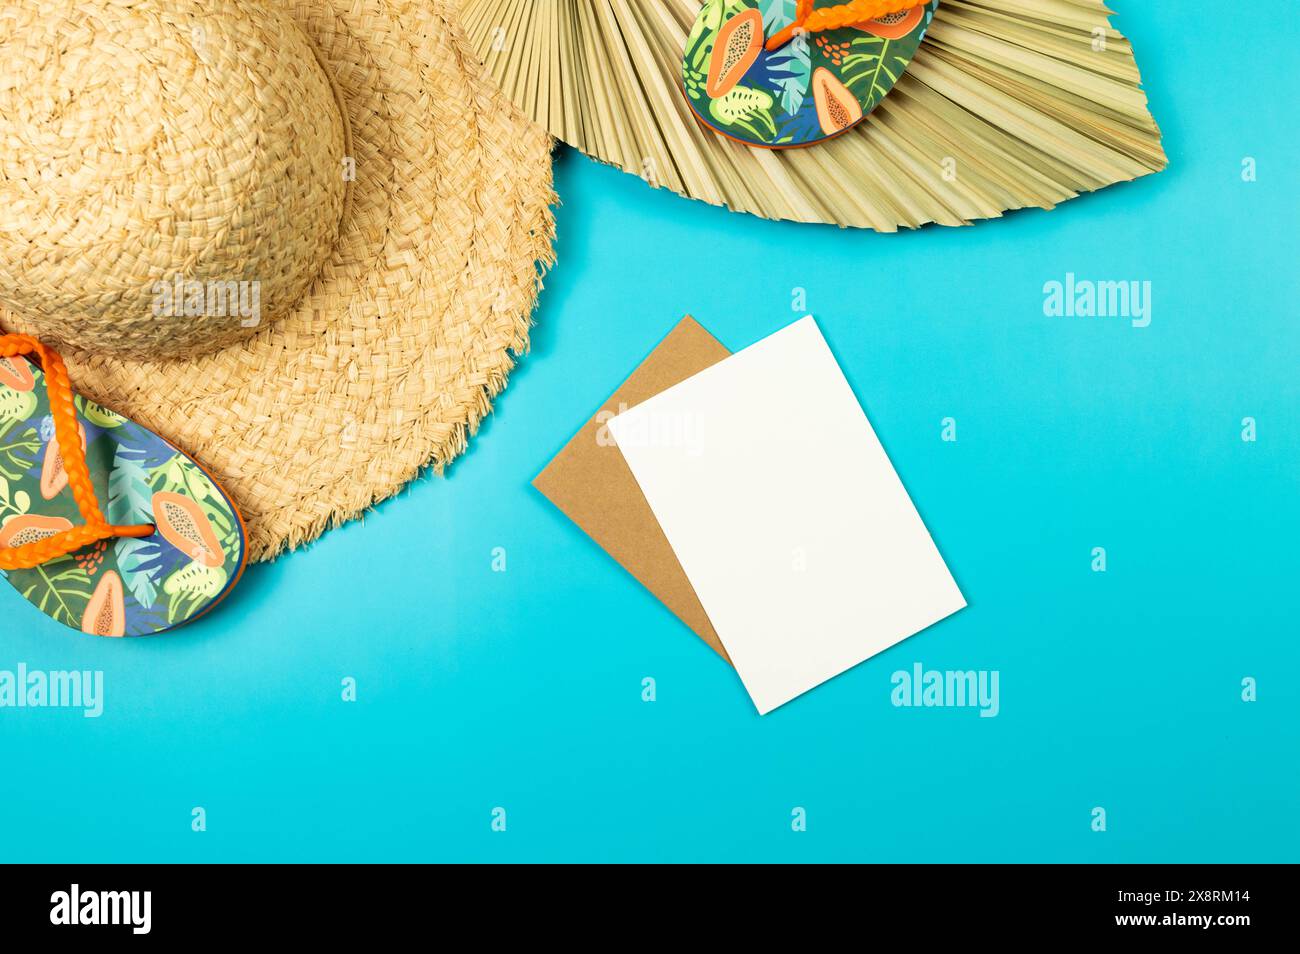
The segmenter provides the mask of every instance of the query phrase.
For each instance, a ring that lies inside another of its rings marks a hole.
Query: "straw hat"
[[[448,0],[10,0],[0,11],[0,329],[31,333],[64,350],[77,390],[163,436],[202,462],[233,497],[247,518],[251,556],[263,560],[310,539],[394,493],[428,463],[440,468],[462,451],[528,340],[529,316],[552,252],[550,140],[485,81]]]

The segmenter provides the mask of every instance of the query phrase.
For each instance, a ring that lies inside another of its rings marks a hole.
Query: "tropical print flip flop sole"
[[[153,536],[104,540],[35,568],[0,571],[14,588],[41,611],[69,627],[99,636],[137,636],[165,632],[200,617],[226,596],[237,581],[247,561],[243,522],[230,499],[198,463],[147,429],[78,395],[73,400],[94,492],[111,525],[154,525]],[[0,551],[45,539],[83,522],[64,470],[41,366],[22,357],[0,357]]]
[[[777,149],[812,145],[838,136],[860,123],[886,96],[911,63],[940,1],[930,0],[911,9],[840,29],[797,34],[788,42],[773,51],[766,50],[766,40],[795,22],[797,0],[706,0],[687,41],[682,69],[686,99],[700,121],[714,131],[749,145]],[[814,9],[839,5],[843,0],[815,2]]]

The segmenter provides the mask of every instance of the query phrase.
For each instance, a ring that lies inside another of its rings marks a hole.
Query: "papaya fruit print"
[[[777,50],[766,50],[766,39],[795,22],[796,0],[706,0],[686,42],[683,64],[683,86],[687,101],[701,123],[723,135],[752,146],[780,148],[807,146],[833,138],[858,124],[884,99],[910,64],[930,24],[940,0],[922,0],[915,8],[837,30],[797,35]],[[838,6],[844,0],[816,0],[814,8]]]
[[[158,528],[152,536],[103,541],[36,568],[0,572],[23,597],[56,621],[85,633],[104,636],[138,636],[164,632],[200,616],[226,595],[246,563],[243,528],[233,503],[195,461],[152,432],[80,395],[74,401],[96,497],[107,519],[116,525],[151,524]],[[0,547],[17,547],[84,523],[67,485],[40,366],[16,356],[0,367]]]

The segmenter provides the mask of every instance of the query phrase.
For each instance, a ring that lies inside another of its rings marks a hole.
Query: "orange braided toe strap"
[[[813,0],[798,0],[794,22],[769,38],[765,49],[773,51],[788,43],[799,30],[810,33],[834,30],[874,20],[892,13],[902,12],[921,5],[925,0],[851,0],[833,7],[813,8]]]
[[[30,336],[12,334],[0,336],[0,357],[37,356],[44,373],[55,434],[71,491],[85,524],[15,548],[0,549],[0,570],[30,569],[75,552],[98,541],[121,537],[146,537],[156,532],[152,525],[114,526],[109,524],[99,506],[82,447],[70,382],[65,365],[57,353]]]

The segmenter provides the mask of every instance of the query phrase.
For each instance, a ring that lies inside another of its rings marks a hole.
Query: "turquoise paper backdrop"
[[[1294,861],[1300,858],[1300,623],[1295,604],[1300,498],[1300,320],[1297,19],[1262,11],[1272,22],[1215,17],[1216,42],[1204,42],[1211,2],[1124,3],[1115,24],[1134,40],[1172,162],[1167,173],[1065,204],[967,228],[887,236],[759,221],[683,200],[565,150],[558,161],[560,259],[543,297],[532,348],[489,422],[447,480],[425,479],[369,517],[270,567],[254,567],[220,611],[171,637],[122,641],[81,637],[39,616],[16,592],[0,591],[0,668],[104,670],[106,711],[96,720],[68,710],[0,709],[2,860],[805,860]],[[971,604],[969,609],[762,719],[719,659],[530,487],[527,482],[685,311],[737,349],[794,320],[794,289],[801,288]],[[919,662],[929,669],[998,669],[1001,713],[892,707],[890,674]],[[1151,323],[1044,316],[1044,284],[1072,273],[1080,280],[1151,281]],[[356,678],[358,702],[341,702],[343,678]],[[1258,702],[1241,701],[1244,677],[1257,679]],[[207,832],[191,831],[193,807],[206,809]],[[807,832],[791,831],[793,808],[806,808]],[[1093,808],[1106,808],[1107,832],[1091,831]],[[641,702],[645,676],[657,680],[657,702]],[[1107,549],[1106,573],[1090,570],[1096,546]],[[943,418],[955,418],[957,442],[941,441]],[[1241,440],[1244,417],[1256,419],[1257,441]],[[507,831],[491,830],[495,807],[506,808]],[[1257,182],[1242,181],[1245,158],[1257,161]],[[493,572],[494,548],[505,548],[506,572]]]

